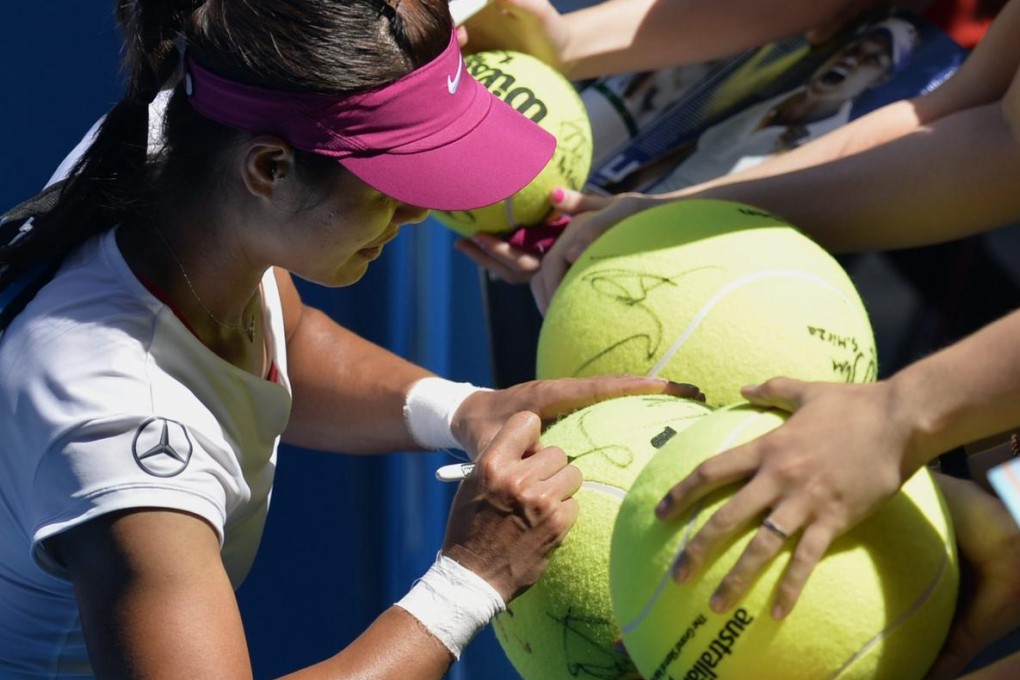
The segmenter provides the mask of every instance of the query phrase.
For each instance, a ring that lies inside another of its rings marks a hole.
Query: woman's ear
[[[249,142],[243,160],[243,179],[246,187],[252,195],[269,200],[279,191],[293,174],[294,160],[293,150],[290,145],[275,137],[264,136],[256,138]]]

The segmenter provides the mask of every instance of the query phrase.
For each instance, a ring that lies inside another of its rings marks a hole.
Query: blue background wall
[[[440,545],[453,487],[433,481],[433,468],[452,460],[448,454],[398,454],[368,458],[341,456],[285,448],[281,451],[278,481],[267,531],[253,572],[238,592],[257,678],[270,678],[331,655],[357,636],[371,620],[406,592],[411,583],[427,569]],[[110,0],[1,0],[0,19],[5,34],[0,46],[0,126],[3,138],[0,172],[0,207],[8,208],[41,188],[59,162],[95,120],[116,102],[122,89],[118,74],[120,38],[112,19]],[[431,221],[404,231],[357,286],[337,291],[302,285],[304,297],[353,330],[447,377],[490,385],[491,377],[476,267],[452,249],[452,233]],[[490,631],[485,630],[447,677],[494,680],[516,677]]]

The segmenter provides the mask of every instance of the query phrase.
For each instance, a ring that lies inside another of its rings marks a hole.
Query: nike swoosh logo
[[[459,55],[458,69],[454,78],[447,76],[447,83],[449,94],[454,95],[458,90],[463,70],[463,59],[462,55]]]

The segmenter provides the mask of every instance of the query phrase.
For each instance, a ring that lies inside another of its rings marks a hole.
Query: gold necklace
[[[158,226],[153,225],[155,230],[176,263],[191,293],[200,306],[213,321],[224,328],[243,332],[250,342],[254,343],[255,335],[255,314],[253,310],[246,325],[242,326],[223,322],[205,305],[187,273],[185,267],[166,236]]]

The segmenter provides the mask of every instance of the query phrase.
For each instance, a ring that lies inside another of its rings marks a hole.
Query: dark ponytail
[[[139,183],[144,182],[148,137],[148,106],[178,66],[177,38],[195,4],[194,0],[146,1],[118,0],[115,11],[125,36],[124,68],[128,80],[124,98],[107,113],[90,146],[76,163],[60,189],[60,195],[52,209],[34,219],[31,229],[15,240],[0,242],[0,265],[7,265],[0,285],[38,262],[59,260],[77,245],[132,215],[136,209]]]
[[[446,0],[116,0],[115,13],[125,37],[123,65],[127,83],[124,98],[107,114],[93,142],[72,170],[53,209],[36,217],[29,231],[12,224],[0,224],[0,294],[10,279],[39,262],[55,262],[89,238],[119,224],[129,227],[184,210],[206,210],[215,203],[224,180],[221,161],[226,150],[246,134],[214,123],[194,112],[178,83],[166,107],[159,152],[149,152],[148,107],[161,89],[172,83],[181,61],[177,43],[185,35],[188,51],[205,66],[228,77],[266,87],[288,90],[347,93],[372,89],[387,84],[436,57],[448,44],[453,23]],[[323,185],[342,168],[333,161],[305,152],[295,152],[299,172],[310,185]]]

